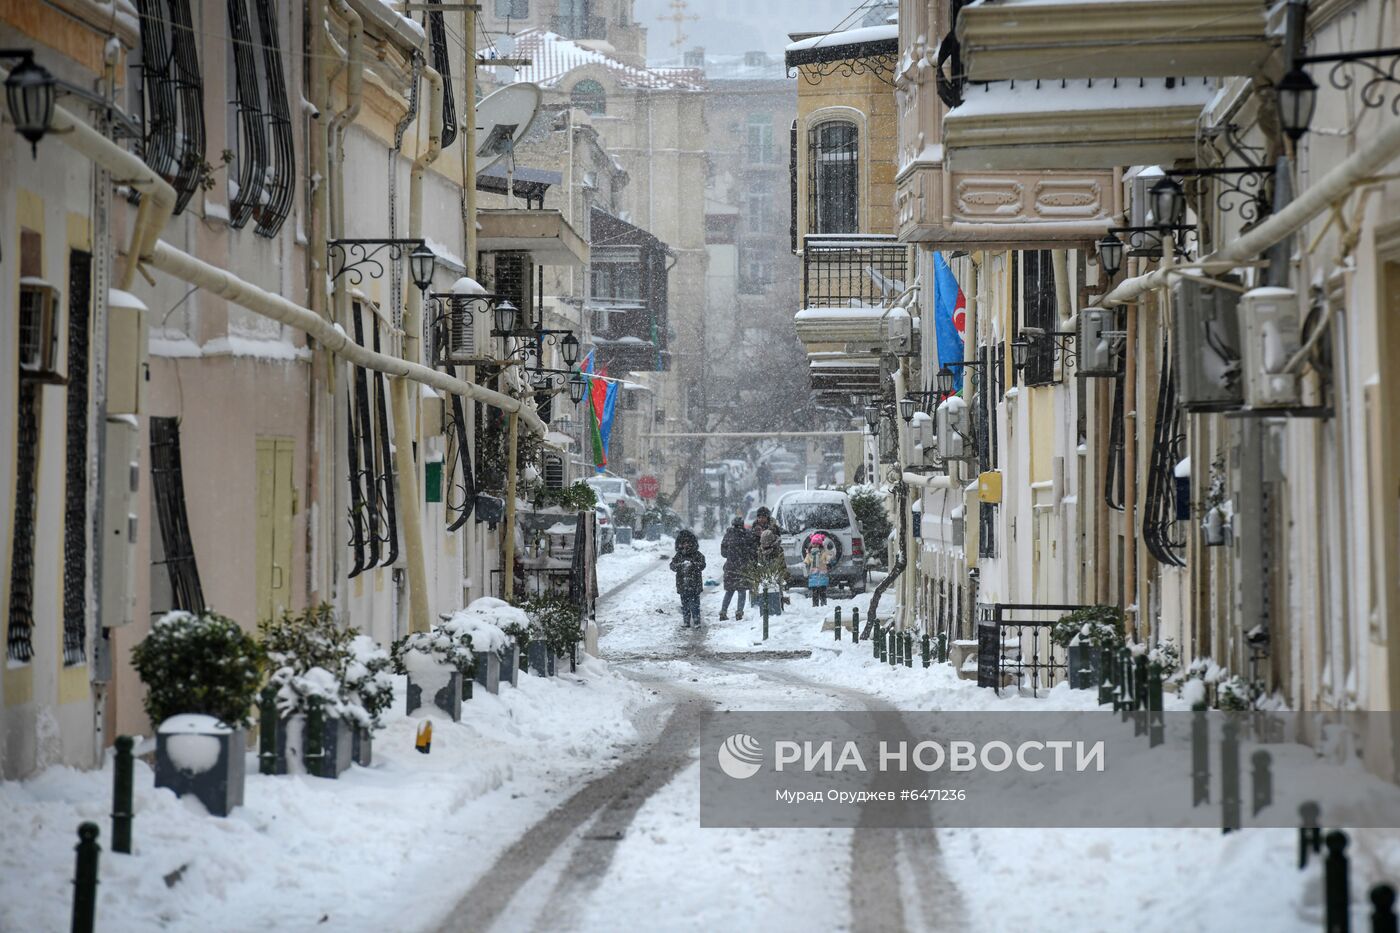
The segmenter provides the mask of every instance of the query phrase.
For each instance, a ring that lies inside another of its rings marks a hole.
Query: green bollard
[[[100,828],[93,822],[83,822],[78,829],[79,842],[75,848],[77,853],[72,909],[71,928],[74,933],[91,933],[94,929],[98,879],[98,861],[101,848],[97,841]]]
[[[323,749],[324,713],[319,700],[313,697],[308,700],[308,710],[305,718],[303,740],[303,760],[310,775],[326,777],[325,753]]]
[[[834,622],[833,626],[834,632],[834,639],[841,642],[842,633],[841,607],[837,606],[834,610]]]
[[[860,612],[858,607],[853,607],[851,621],[851,635],[853,644],[859,642],[860,636],[859,630]]]
[[[270,685],[262,690],[259,706],[259,769],[261,774],[268,775],[274,774],[276,769],[276,733],[278,726],[278,716],[276,706],[276,689]]]
[[[886,645],[883,634],[882,627],[878,621],[872,620],[872,649],[873,657],[880,662],[885,660]]]
[[[948,662],[948,655],[949,637],[947,632],[940,632],[937,637],[937,660],[940,664]]]
[[[769,604],[768,593],[763,593],[763,604],[761,613],[762,619],[762,640],[767,641],[769,637]]]
[[[922,663],[924,668],[929,668],[931,664],[931,646],[930,637],[927,632],[922,635]]]
[[[1134,708],[1136,714],[1134,722],[1134,736],[1148,735],[1148,665],[1145,655],[1140,654],[1135,656],[1133,664]]]
[[[913,658],[914,638],[912,632],[906,632],[904,640],[904,662],[906,668],[913,668]]]
[[[1099,648],[1100,660],[1099,664],[1100,672],[1100,678],[1098,700],[1100,707],[1114,702],[1113,683],[1113,656],[1111,648],[1103,646]]]
[[[899,665],[899,644],[901,640],[898,632],[891,626],[886,633],[886,637],[888,644],[885,658],[892,667]]]
[[[1149,746],[1155,747],[1164,743],[1165,722],[1163,707],[1163,677],[1162,668],[1159,663],[1154,662],[1149,665],[1147,694],[1148,716]]]
[[[1117,689],[1118,701],[1115,708],[1120,712],[1120,721],[1127,723],[1132,700],[1131,679],[1131,652],[1126,646],[1119,649],[1117,661],[1118,677]]]
[[[113,852],[131,853],[131,844],[133,809],[133,738],[129,736],[118,736],[115,742],[114,775],[114,790],[112,820],[112,848]]]

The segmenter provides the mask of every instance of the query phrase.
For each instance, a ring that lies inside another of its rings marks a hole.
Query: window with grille
[[[1052,255],[1047,249],[1019,253],[1020,265],[1020,289],[1023,301],[1022,308],[1023,333],[1029,343],[1026,365],[1024,369],[1024,381],[1027,386],[1045,385],[1055,382],[1054,342],[1050,335],[1055,331],[1058,314]]]
[[[144,135],[141,146],[143,160],[176,189],[177,197],[174,213],[181,213],[207,177],[206,148],[202,79],[189,0],[136,0],[141,22],[140,76]]]
[[[255,233],[265,237],[275,236],[289,214],[293,199],[295,170],[291,120],[282,63],[275,0],[229,0],[227,5],[231,53],[228,57],[229,85],[233,90],[228,109],[228,140],[232,158],[227,167],[230,225],[239,230],[255,219]],[[248,2],[256,7],[256,19],[250,16]]]
[[[170,586],[171,609],[201,614],[206,609],[186,510],[180,447],[179,419],[171,417],[151,417],[150,422],[150,440],[152,495],[160,533],[161,557],[157,562],[166,568]]]
[[[451,79],[451,66],[444,18],[441,10],[431,10],[425,13],[430,37],[434,68],[441,75],[443,92],[442,107],[443,124],[441,138],[441,147],[446,150],[455,140],[458,133],[458,124],[455,106],[454,83]],[[441,0],[427,0],[431,6],[441,6]],[[498,15],[512,15],[500,13],[498,8]]]
[[[606,114],[606,90],[597,80],[585,79],[576,83],[570,93],[571,105],[593,115]]]
[[[91,254],[75,250],[70,252],[69,268],[65,480],[63,592],[63,659],[65,665],[81,664],[85,659],[87,560],[87,501],[89,329],[91,286]]]
[[[553,455],[545,455],[543,465],[543,475],[546,488],[553,489],[562,489],[564,485],[564,462],[561,456]]]
[[[859,140],[857,124],[847,121],[827,121],[810,128],[808,142],[808,232],[820,234],[845,234],[858,232]]]
[[[294,198],[296,172],[291,117],[283,68],[275,0],[256,0],[262,45],[263,70],[267,91],[267,101],[264,113],[268,132],[268,163],[264,187],[264,197],[256,214],[257,222],[254,233],[267,238],[275,237],[290,213]],[[450,85],[447,86],[444,108],[450,98]]]
[[[39,278],[42,271],[42,238],[36,231],[21,229],[20,234],[20,340],[16,350],[21,365],[16,397],[15,478],[11,537],[9,595],[7,619],[7,656],[9,661],[19,663],[31,661],[33,654],[33,599],[35,580],[35,537],[42,392],[41,370],[25,365],[26,353],[34,359],[40,340],[32,308],[34,299],[25,297],[27,292],[42,291],[52,305],[48,287]]]

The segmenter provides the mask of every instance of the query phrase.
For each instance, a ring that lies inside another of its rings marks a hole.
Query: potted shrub
[[[518,671],[518,650],[505,630],[505,626],[528,627],[529,619],[523,611],[502,600],[491,597],[483,597],[474,601],[466,608],[455,613],[445,624],[466,636],[470,643],[474,659],[474,680],[492,693],[498,693],[500,680],[504,677],[508,682],[513,682],[512,669]]]
[[[623,500],[619,500],[612,510],[613,524],[617,545],[627,545],[631,544],[634,526],[637,518],[636,511]]]
[[[474,671],[474,656],[469,636],[448,621],[435,625],[427,632],[415,632],[395,642],[390,651],[395,672],[408,677],[406,709],[410,714],[423,705],[424,696],[430,697],[434,705],[446,713],[455,721],[460,721],[465,679]]]
[[[1124,613],[1116,606],[1096,605],[1080,608],[1063,616],[1052,627],[1050,636],[1053,643],[1067,651],[1069,681],[1072,689],[1097,689],[1102,679],[1101,660],[1102,649],[1106,647],[1116,650],[1124,643]]]
[[[353,747],[353,758],[356,763],[368,767],[372,761],[372,733],[382,727],[382,716],[392,706],[394,694],[391,673],[391,659],[387,651],[369,636],[357,635],[351,640],[350,647],[352,656],[345,673],[343,685],[351,702],[347,703],[349,717],[354,724]]]
[[[357,633],[339,626],[333,607],[325,603],[296,613],[284,612],[279,618],[266,620],[260,626],[260,633],[269,664],[269,686],[274,690],[278,719],[274,773],[306,773],[329,778],[337,778],[352,762],[355,727],[360,724],[351,709],[360,709],[357,697],[351,696],[343,681],[354,656],[351,645]]]
[[[783,558],[778,558],[768,563],[756,562],[750,565],[744,576],[744,582],[754,595],[754,606],[757,616],[761,618],[766,604],[769,617],[782,614],[783,600],[783,593],[787,580],[787,569]]]
[[[171,788],[178,796],[193,795],[215,816],[225,816],[243,802],[247,726],[261,677],[262,652],[258,643],[232,620],[212,612],[197,615],[177,610],[158,619],[145,639],[132,650],[132,662],[147,690],[144,707],[157,729],[155,786]]]
[[[557,594],[540,594],[531,598],[523,607],[532,625],[540,634],[528,644],[529,670],[537,676],[553,676],[556,671],[556,658],[567,653],[571,655],[581,635],[578,607],[565,596]]]
[[[503,677],[507,676],[512,686],[518,686],[519,673],[525,669],[528,655],[528,646],[542,634],[534,622],[523,611],[524,621],[510,621],[502,629],[510,640],[510,646],[502,653]],[[508,675],[506,669],[508,665],[510,669]]]

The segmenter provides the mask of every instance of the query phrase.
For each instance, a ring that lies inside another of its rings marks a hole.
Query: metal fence
[[[892,235],[857,234],[853,235],[810,235],[803,238],[803,308],[880,306],[897,298],[905,288],[908,274],[908,248]]]
[[[1027,604],[979,604],[977,613],[978,671],[978,687],[992,687],[999,694],[1004,687],[1014,686],[1021,690],[1029,689],[1032,696],[1068,678],[1069,666],[1066,651],[1051,642],[1051,628],[1063,615],[1086,607],[1078,605]]]

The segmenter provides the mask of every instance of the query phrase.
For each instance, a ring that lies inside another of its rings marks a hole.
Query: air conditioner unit
[[[1236,291],[1188,276],[1182,276],[1172,286],[1175,315],[1174,341],[1178,371],[1178,404],[1187,411],[1221,411],[1241,408],[1244,402],[1243,386],[1240,377],[1240,356],[1238,307],[1241,296]]]
[[[1114,321],[1113,313],[1105,308],[1082,308],[1078,314],[1078,332],[1076,343],[1079,377],[1116,377],[1117,371],[1113,350],[1113,339],[1110,335]]]
[[[18,356],[21,370],[32,375],[55,373],[58,356],[58,306],[56,290],[45,281],[32,277],[22,277],[20,283]]]
[[[1243,335],[1244,396],[1249,408],[1272,408],[1296,406],[1300,400],[1299,382],[1296,374],[1284,370],[1288,360],[1298,351],[1300,344],[1300,324],[1297,292],[1290,289],[1275,287],[1261,287],[1246,293],[1240,300],[1241,328]]]
[[[794,318],[796,334],[804,344],[843,344],[847,353],[874,352],[901,355],[911,352],[914,346],[912,320],[906,310],[869,307],[854,308],[809,308],[799,311]]]
[[[133,621],[135,606],[135,550],[137,534],[136,497],[139,485],[140,436],[135,417],[119,416],[105,422],[105,439],[106,463],[103,481],[103,537],[100,588],[100,624],[107,628],[123,626]]]
[[[945,461],[971,459],[971,452],[965,438],[970,433],[970,413],[965,400],[961,397],[954,395],[944,400],[938,407],[936,415],[938,447],[939,454]]]

